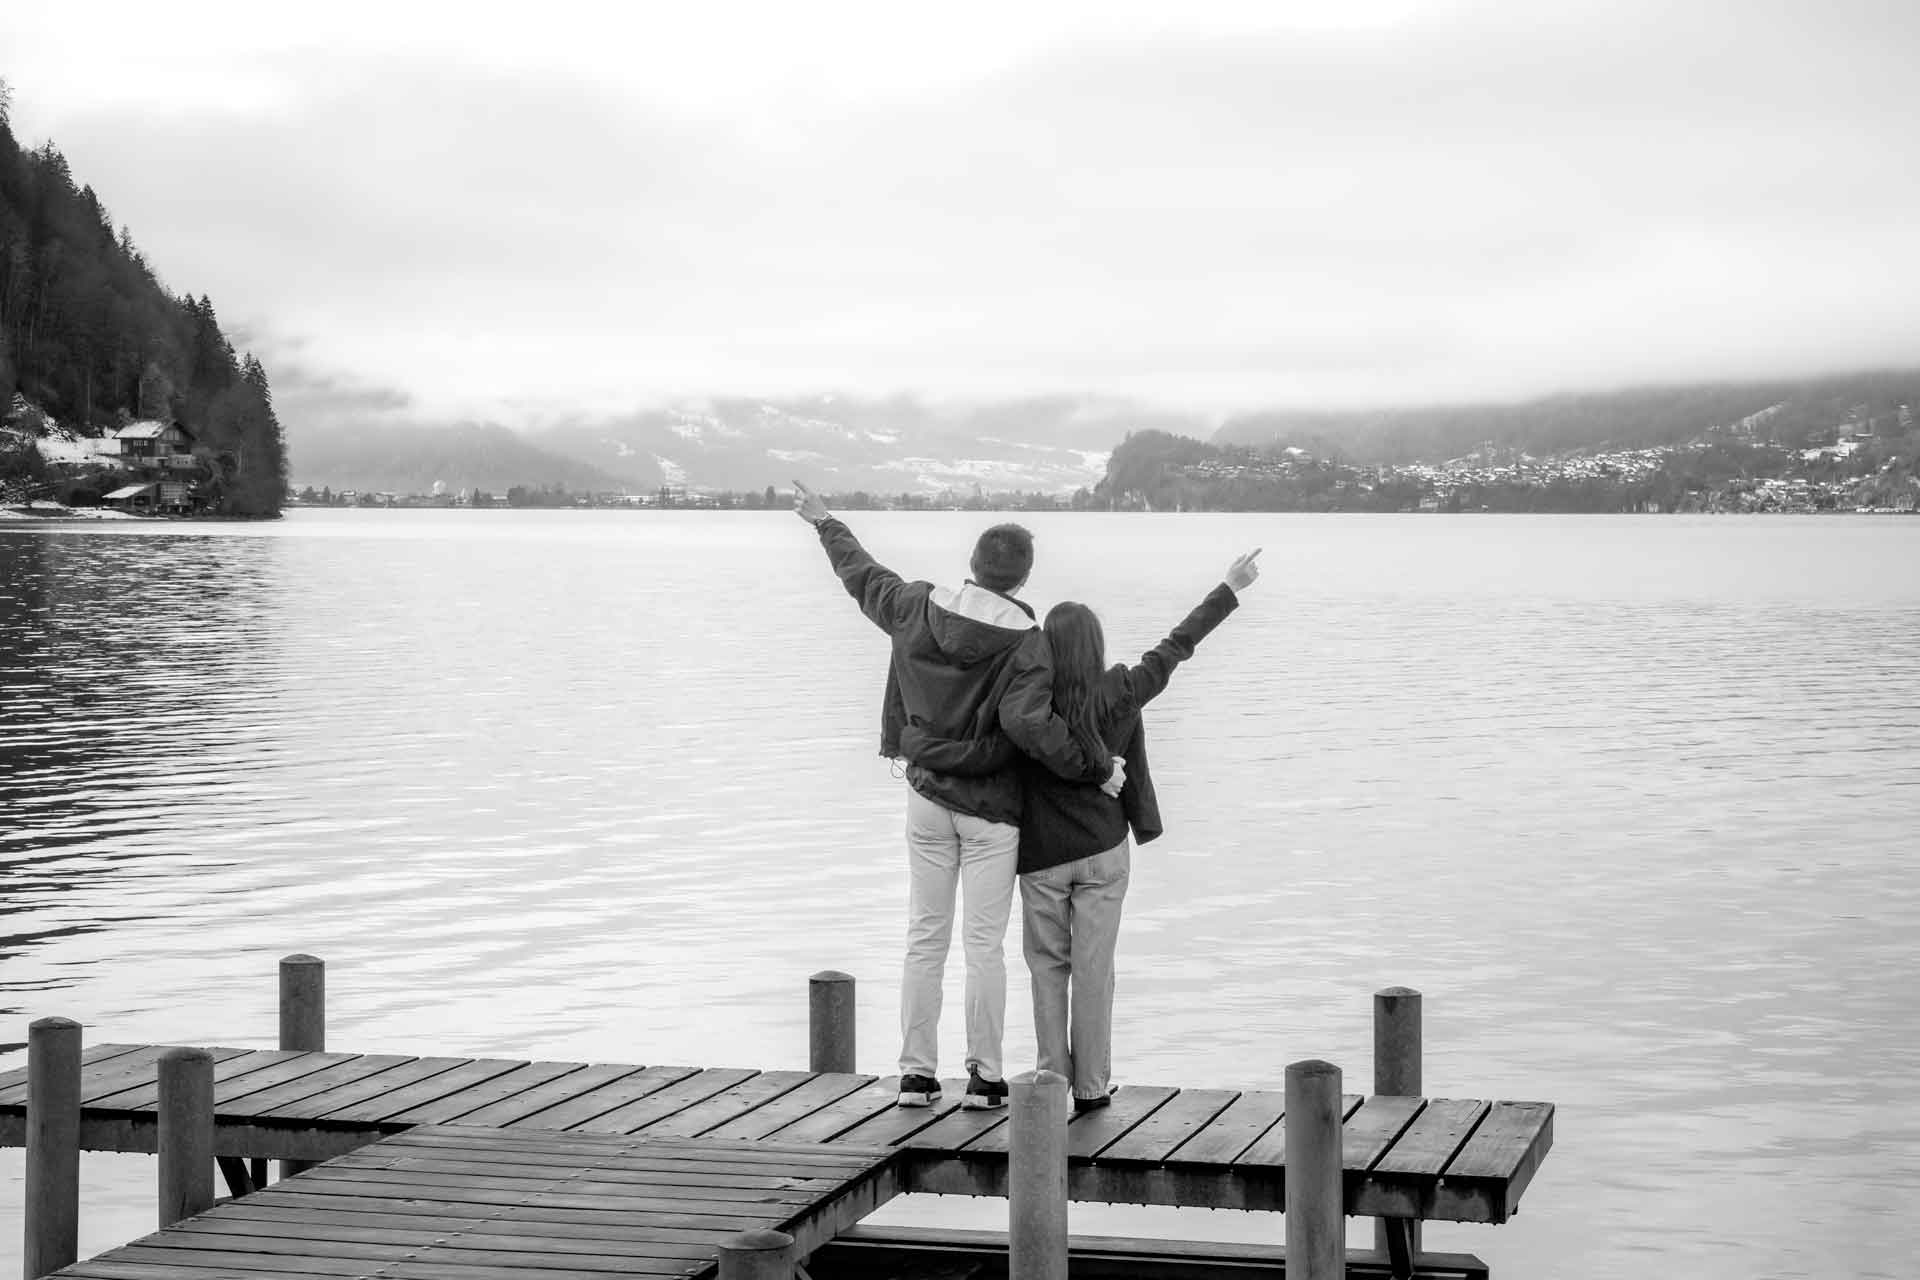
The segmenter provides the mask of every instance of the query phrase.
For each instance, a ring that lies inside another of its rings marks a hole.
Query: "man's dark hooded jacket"
[[[930,738],[978,739],[997,727],[1024,753],[1060,775],[1078,781],[1104,782],[1113,770],[1110,758],[1089,760],[1051,706],[1051,660],[1048,645],[1026,604],[970,581],[958,589],[906,581],[873,560],[843,522],[829,516],[816,527],[837,576],[868,618],[891,637],[892,655],[882,709],[880,754],[898,758],[902,731],[909,723],[922,727]],[[1012,767],[964,778],[923,769],[908,759],[907,779],[917,792],[948,808],[994,822],[1018,825],[1022,810],[1020,774]]]

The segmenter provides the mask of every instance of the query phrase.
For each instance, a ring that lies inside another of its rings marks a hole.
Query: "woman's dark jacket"
[[[1163,834],[1163,827],[1146,752],[1142,708],[1165,690],[1175,667],[1193,654],[1197,645],[1239,605],[1234,591],[1222,583],[1135,666],[1117,664],[1101,675],[1095,702],[1103,710],[1097,728],[1109,752],[1125,760],[1126,782],[1119,799],[1106,796],[1096,785],[1068,782],[1024,757],[1018,761],[1023,793],[1018,870],[1027,874],[1115,848],[1131,831],[1136,842],[1144,844]],[[964,741],[934,737],[926,726],[909,724],[902,733],[901,749],[925,766],[955,775],[1000,772],[1018,752],[1005,735],[997,732]]]

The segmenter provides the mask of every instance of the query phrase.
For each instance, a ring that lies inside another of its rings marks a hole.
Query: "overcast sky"
[[[469,6],[451,23],[411,4],[127,4],[0,4],[0,75],[15,88],[14,131],[27,144],[54,140],[175,290],[208,293],[277,380],[430,417],[463,414],[524,423],[692,396],[827,390],[960,397],[1085,390],[1211,410],[1512,398],[1563,389],[1917,363],[1920,330],[1920,5],[1907,0],[1607,0],[1603,3],[1173,2],[740,3]]]

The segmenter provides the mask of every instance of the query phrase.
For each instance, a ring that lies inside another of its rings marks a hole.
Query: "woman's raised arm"
[[[1257,579],[1259,571],[1256,561],[1261,549],[1257,548],[1236,558],[1223,576],[1223,581],[1160,643],[1143,655],[1141,662],[1127,671],[1136,701],[1143,706],[1164,691],[1176,666],[1191,656],[1198,644],[1238,606],[1238,595]]]

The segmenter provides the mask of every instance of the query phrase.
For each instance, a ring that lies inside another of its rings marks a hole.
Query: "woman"
[[[1104,795],[1097,786],[1068,782],[1037,766],[1023,766],[1024,800],[1018,861],[1023,909],[1024,954],[1030,971],[1040,1070],[1053,1070],[1069,1080],[1076,1112],[1109,1104],[1114,955],[1130,866],[1129,832],[1142,845],[1161,835],[1162,827],[1145,751],[1142,708],[1165,690],[1174,669],[1238,604],[1238,595],[1258,577],[1257,549],[1234,560],[1221,584],[1136,665],[1106,666],[1103,633],[1097,616],[1085,605],[1065,601],[1050,610],[1043,625],[1053,653],[1053,706],[1088,752],[1124,758],[1126,783],[1118,799]],[[951,774],[989,773],[1005,767],[1018,753],[1001,733],[966,741],[928,737],[920,726],[910,724],[902,734],[901,752],[917,765]]]

